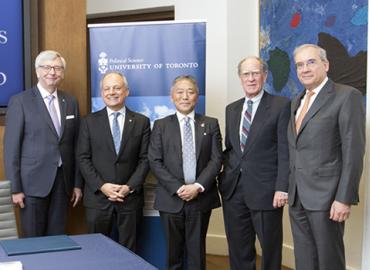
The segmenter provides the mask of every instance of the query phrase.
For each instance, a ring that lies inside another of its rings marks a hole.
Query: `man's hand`
[[[274,208],[278,208],[282,207],[286,204],[288,203],[288,194],[284,192],[278,191],[276,191],[274,195],[273,202],[273,206]]]
[[[192,199],[196,198],[199,192],[200,187],[194,184],[188,184],[182,186],[178,189],[177,194],[181,199],[187,201],[191,201]]]
[[[334,201],[331,206],[330,213],[330,219],[337,222],[342,222],[348,219],[350,215],[351,205],[345,204],[338,201]]]
[[[73,191],[71,198],[72,206],[75,207],[82,198],[83,195],[81,189],[79,188],[74,188]]]
[[[121,185],[109,183],[106,183],[101,186],[100,190],[107,196],[108,200],[113,201],[119,202],[123,202],[124,195],[120,194]]]
[[[130,187],[127,185],[121,185],[121,188],[119,192],[123,197],[123,198],[130,194]]]
[[[25,207],[24,200],[25,196],[23,192],[19,192],[21,193],[16,193],[12,194],[12,198],[13,204],[16,204],[14,205],[21,207],[19,208],[23,208]]]

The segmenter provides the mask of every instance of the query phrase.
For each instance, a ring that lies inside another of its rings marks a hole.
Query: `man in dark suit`
[[[154,208],[159,210],[167,241],[168,270],[184,269],[184,257],[186,253],[188,270],[205,269],[205,240],[212,209],[220,206],[215,179],[221,167],[222,155],[221,136],[217,119],[195,114],[194,109],[198,100],[198,88],[195,79],[190,76],[179,76],[174,80],[171,90],[172,100],[176,107],[176,113],[162,119],[155,121],[149,148],[149,158],[150,166],[158,181]]]
[[[127,79],[119,72],[109,72],[102,77],[101,84],[101,94],[106,105],[104,109],[86,116],[81,122],[78,151],[78,157],[81,172],[85,180],[84,201],[87,224],[89,233],[102,233],[110,237],[114,222],[118,232],[119,243],[135,252],[136,248],[136,239],[142,215],[143,199],[143,184],[149,169],[147,155],[150,133],[150,123],[147,117],[129,110],[125,104],[125,100],[129,93]]]
[[[358,191],[360,178],[362,173],[365,141],[365,116],[363,98],[359,91],[351,87],[335,83],[327,77],[329,66],[325,50],[316,45],[306,44],[295,49],[294,57],[298,78],[306,89],[299,96],[292,101],[290,123],[288,129],[288,137],[290,156],[289,198],[291,224],[293,233],[296,268],[300,270],[345,269],[345,259],[343,239],[344,229],[344,221],[349,217],[351,205],[358,203],[359,199]]]
[[[256,254],[255,247],[256,233],[262,249],[262,269],[266,270],[281,269],[282,227],[282,221],[283,207],[287,201],[288,179],[288,150],[286,132],[289,119],[289,99],[270,95],[262,89],[267,77],[267,64],[259,58],[251,56],[244,59],[239,63],[238,72],[245,95],[246,96],[228,105],[226,109],[226,129],[224,159],[224,167],[219,179],[219,187],[223,200],[223,209],[226,233],[229,246],[230,268],[236,270],[242,269],[251,270],[256,269]]]
[[[65,233],[65,221],[69,195],[74,207],[82,196],[81,188],[82,184],[75,163],[75,149],[78,135],[79,119],[79,111],[77,102],[75,98],[58,89],[58,87],[64,78],[64,72],[66,65],[64,58],[56,51],[43,51],[36,58],[35,65],[38,82],[37,86],[12,97],[9,103],[6,119],[6,124],[4,140],[5,176],[11,181],[13,203],[21,208],[20,212],[22,235],[26,237],[61,234]]]

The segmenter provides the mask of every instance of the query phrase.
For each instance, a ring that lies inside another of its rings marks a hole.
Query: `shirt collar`
[[[260,101],[261,100],[264,93],[264,92],[263,88],[257,95],[252,98],[245,97],[245,104],[247,104],[247,101],[250,100],[255,104],[256,103]]]
[[[193,122],[195,119],[195,114],[194,109],[193,111],[186,115],[183,114],[178,111],[176,111],[176,115],[180,123],[181,122],[182,122],[185,117],[189,117]]]
[[[49,96],[52,95],[57,99],[58,98],[57,91],[56,89],[53,93],[48,92],[44,87],[41,87],[43,86],[39,83],[38,82],[37,87],[38,89],[43,99],[44,99]]]
[[[110,116],[115,112],[119,112],[123,115],[121,116],[125,116],[126,109],[124,105],[120,110],[116,111],[113,110],[108,107],[106,107],[107,112],[108,116]]]
[[[316,96],[321,90],[327,82],[328,81],[328,77],[326,77],[321,83],[319,86],[312,90],[312,92],[313,90]]]

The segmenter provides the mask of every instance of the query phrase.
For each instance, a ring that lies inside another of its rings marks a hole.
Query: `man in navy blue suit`
[[[242,269],[249,270],[256,270],[256,255],[255,246],[256,234],[260,242],[262,250],[262,270],[276,270],[281,269],[282,223],[283,206],[287,203],[289,165],[287,137],[287,127],[289,119],[289,99],[271,95],[262,89],[267,77],[267,64],[259,58],[252,56],[244,59],[239,63],[238,73],[245,96],[227,106],[226,111],[226,128],[224,158],[224,167],[219,179],[219,187],[222,195],[225,226],[229,248],[230,266],[232,270]]]
[[[66,63],[63,57],[57,51],[43,51],[36,57],[35,64],[38,84],[32,88],[12,97],[9,103],[6,119],[6,125],[4,139],[4,148],[5,170],[6,177],[11,181],[12,197],[14,204],[20,207],[20,212],[22,235],[26,237],[61,234],[65,233],[66,211],[70,197],[74,207],[82,197],[81,188],[82,184],[75,162],[75,150],[78,133],[79,121],[79,110],[77,100],[58,88],[63,80]]]
[[[119,243],[135,252],[139,227],[142,219],[142,210],[144,202],[143,186],[149,167],[147,155],[150,133],[150,120],[143,115],[130,110],[126,105],[125,101],[129,93],[128,81],[124,75],[115,71],[110,71],[101,78],[101,95],[106,106],[102,109],[89,115],[82,119],[79,138],[78,151],[78,156],[81,173],[85,180],[84,199],[86,218],[89,233],[100,233],[110,236],[114,223],[117,228]]]

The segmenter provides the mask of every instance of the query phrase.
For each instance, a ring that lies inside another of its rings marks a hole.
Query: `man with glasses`
[[[113,228],[117,228],[119,243],[135,252],[136,248],[139,225],[142,218],[143,198],[143,184],[149,169],[147,155],[150,133],[150,123],[148,118],[132,111],[124,104],[129,92],[127,78],[118,72],[110,71],[103,76],[100,84],[102,97],[106,107],[85,117],[81,122],[78,149],[78,157],[81,173],[85,180],[84,199],[86,218],[89,233],[101,233],[110,237]]]
[[[255,242],[257,234],[262,250],[262,257],[261,270],[281,270],[282,228],[282,222],[283,206],[287,203],[288,177],[289,170],[288,163],[288,149],[286,132],[289,119],[289,99],[271,95],[262,89],[267,77],[267,64],[258,57],[251,56],[241,60],[238,66],[238,73],[245,96],[227,106],[226,111],[226,129],[224,157],[224,168],[219,177],[219,186],[223,201],[223,207],[225,226],[229,248],[230,268],[234,270],[244,269],[249,270],[256,270],[256,257]]]
[[[343,238],[345,221],[349,218],[351,205],[357,204],[359,200],[358,189],[363,166],[363,160],[365,141],[365,119],[364,100],[360,92],[352,87],[335,83],[327,77],[329,65],[325,50],[315,44],[304,44],[294,49],[294,59],[297,71],[297,75],[305,90],[292,101],[291,110],[291,118],[288,128],[288,136],[290,160],[289,194],[290,218],[294,241],[294,248],[296,269],[303,270],[317,270],[326,269],[345,270],[345,259]]]
[[[12,97],[9,103],[6,119],[6,124],[4,140],[5,177],[11,181],[13,203],[20,207],[21,228],[23,237],[64,234],[66,216],[69,197],[74,207],[82,197],[81,188],[82,184],[75,162],[75,151],[78,134],[79,120],[79,110],[77,100],[58,88],[64,78],[64,71],[67,65],[64,59],[57,51],[43,51],[36,58],[35,65],[38,81],[37,86]]]

